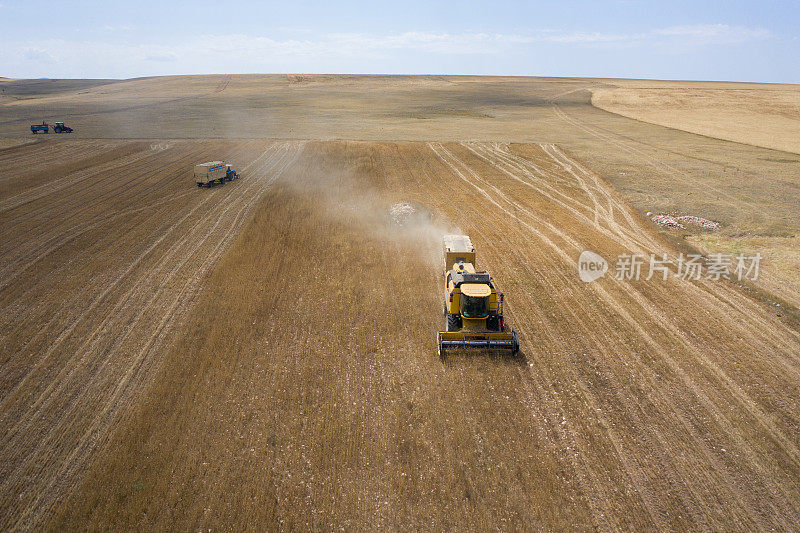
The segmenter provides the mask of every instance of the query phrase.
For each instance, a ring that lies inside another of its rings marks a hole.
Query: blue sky
[[[152,75],[220,73],[357,73],[458,74],[616,77],[750,81],[800,83],[800,4],[796,1],[669,1],[612,0],[548,2],[447,2],[427,1],[249,2],[160,2],[145,0],[130,2],[0,0],[0,20],[4,32],[0,47],[0,77],[124,78]]]

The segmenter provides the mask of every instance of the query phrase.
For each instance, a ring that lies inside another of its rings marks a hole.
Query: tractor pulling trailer
[[[446,352],[455,349],[467,349],[471,348],[507,351],[515,355],[520,349],[516,329],[508,330],[504,320],[503,309],[504,296],[496,290],[493,278],[486,272],[480,272],[475,270],[475,251],[469,237],[465,235],[444,235],[444,250],[447,270],[444,274],[444,310],[446,330],[438,332],[438,351],[440,358],[444,359]]]
[[[45,122],[41,124],[31,125],[30,127],[32,134],[43,133],[48,134],[51,127],[53,132],[57,134],[64,133],[72,133],[73,129],[67,126],[62,122],[56,122],[55,125],[51,126],[50,125]]]
[[[231,164],[226,163],[222,161],[213,161],[196,165],[194,169],[194,178],[198,187],[212,187],[218,184],[223,185],[225,182],[234,180],[239,178],[239,174],[233,169]]]

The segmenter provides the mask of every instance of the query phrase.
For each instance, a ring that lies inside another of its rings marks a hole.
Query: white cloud
[[[145,61],[168,62],[173,62],[179,59],[177,55],[169,52],[163,53],[153,52],[155,53],[147,53],[144,57]]]
[[[283,56],[298,56],[319,55],[325,57],[331,56],[374,55],[393,50],[410,50],[444,54],[493,54],[518,45],[541,43],[573,45],[614,44],[651,44],[656,45],[677,40],[690,41],[696,44],[723,44],[770,38],[771,34],[767,30],[718,25],[679,26],[653,30],[649,32],[628,34],[592,32],[564,32],[544,30],[527,34],[422,32],[417,31],[376,35],[364,33],[336,33],[326,34],[316,39],[294,40],[281,40],[243,35],[204,36],[201,43],[194,43],[185,48],[193,50],[200,48],[212,53],[233,52],[254,55],[267,53]]]
[[[99,42],[91,40],[50,39],[34,42],[6,42],[0,52],[0,71],[26,76],[55,76],[66,77],[89,76],[109,76],[124,77],[175,73],[317,71],[330,67],[352,69],[356,65],[397,57],[405,51],[442,56],[485,56],[511,53],[522,48],[540,45],[571,47],[648,47],[668,53],[683,53],[704,47],[774,38],[768,30],[715,24],[662,27],[644,33],[571,32],[552,30],[541,30],[525,34],[472,32],[458,33],[419,31],[383,34],[353,33],[334,33],[304,38],[277,39],[263,36],[237,35],[208,35],[177,41],[172,44],[136,44],[124,42]],[[391,64],[387,64],[387,71],[391,71]]]
[[[750,28],[738,26],[731,26],[723,24],[702,24],[700,25],[692,25],[674,26],[653,31],[652,34],[656,36],[674,37],[681,38],[690,38],[704,42],[713,43],[733,43],[768,39],[773,37],[772,33],[767,30],[759,28]]]
[[[138,28],[137,26],[129,24],[124,25],[106,25],[102,28],[107,31],[118,32],[129,32],[137,30]]]
[[[636,35],[632,35],[605,33],[593,32],[594,33],[574,32],[570,33],[550,32],[549,34],[542,36],[539,40],[547,42],[560,43],[597,43],[620,42],[629,41],[638,37]]]
[[[56,61],[55,57],[49,53],[47,49],[36,47],[30,47],[22,49],[21,53],[23,57],[34,62],[52,63]]]

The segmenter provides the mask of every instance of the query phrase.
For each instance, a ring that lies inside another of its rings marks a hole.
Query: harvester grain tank
[[[198,187],[212,187],[218,184],[223,185],[225,182],[234,180],[239,178],[239,174],[233,169],[231,164],[226,163],[222,161],[213,161],[196,165],[194,171],[194,178]]]
[[[518,337],[515,329],[508,331],[503,314],[503,294],[498,292],[493,279],[488,272],[478,272],[475,267],[475,250],[468,235],[444,235],[444,250],[447,269],[444,274],[445,292],[444,310],[446,326],[446,331],[438,333],[438,352],[442,359],[450,349],[467,349],[471,348],[503,350],[516,354],[519,349]]]

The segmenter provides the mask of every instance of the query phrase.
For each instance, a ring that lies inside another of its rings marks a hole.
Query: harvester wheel
[[[456,314],[447,314],[447,318],[446,331],[451,332],[460,330],[462,326],[460,316]]]

